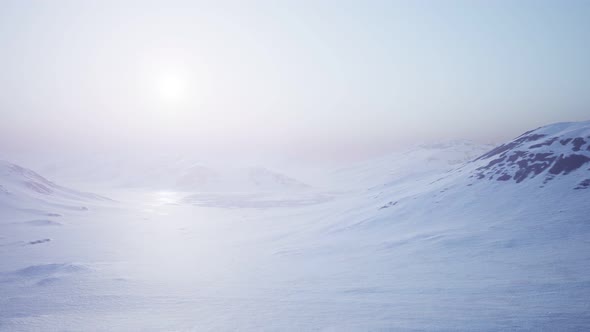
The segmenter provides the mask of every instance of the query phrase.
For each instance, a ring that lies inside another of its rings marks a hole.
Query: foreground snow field
[[[485,154],[490,148],[461,143],[424,147],[325,174],[321,191],[302,184],[290,178],[258,169],[257,176],[264,176],[264,191],[246,190],[248,181],[241,181],[240,192],[228,192],[226,180],[222,192],[161,190],[145,187],[113,188],[96,196],[61,187],[11,164],[2,164],[0,202],[0,331],[144,331],[215,331],[236,330],[259,331],[412,331],[416,330],[449,331],[582,331],[590,327],[590,122],[551,125],[524,135]],[[276,179],[290,188],[278,186],[267,179]]]

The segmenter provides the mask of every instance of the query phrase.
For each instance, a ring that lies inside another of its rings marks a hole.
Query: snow
[[[549,168],[520,182],[476,177],[490,160],[477,158],[492,147],[460,142],[432,146],[421,146],[371,161],[325,172],[321,182],[302,186],[300,181],[283,173],[260,171],[271,184],[260,187],[252,186],[246,171],[226,171],[220,167],[205,166],[220,175],[223,190],[189,186],[167,190],[118,184],[101,193],[115,200],[96,199],[95,195],[62,195],[61,186],[52,187],[27,171],[2,174],[0,184],[16,197],[0,196],[0,274],[0,331],[51,331],[74,330],[113,331],[226,331],[231,330],[262,331],[412,331],[421,330],[454,331],[540,330],[579,331],[590,327],[590,204],[590,189],[574,189],[581,181],[590,177],[590,163],[546,181]],[[504,151],[511,156],[549,138],[587,138],[590,122],[550,125],[532,133],[548,135]],[[589,155],[585,145],[577,152],[572,142],[541,147],[557,155],[576,154]],[[22,185],[24,174],[54,191],[49,196]],[[187,163],[176,170],[193,172],[194,163]],[[241,179],[233,189],[228,179]],[[68,208],[83,205],[87,210]]]

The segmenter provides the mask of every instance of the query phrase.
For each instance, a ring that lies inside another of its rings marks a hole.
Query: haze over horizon
[[[590,331],[590,37],[590,0],[216,0],[0,0],[0,332],[75,331],[479,331]]]
[[[177,150],[198,153],[281,155],[304,158],[347,159],[376,155],[409,143],[469,138],[481,142],[500,142],[536,127],[555,122],[588,120],[590,112],[590,1],[521,1],[471,1],[433,2],[393,1],[343,2],[339,1],[233,2],[155,1],[57,1],[1,1],[0,6],[0,118],[0,147],[3,151],[52,152],[150,149],[164,151]]]

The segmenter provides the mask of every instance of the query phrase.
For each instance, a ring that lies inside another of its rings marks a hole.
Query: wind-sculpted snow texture
[[[587,171],[590,169],[590,133],[589,122],[581,123],[564,123],[547,126],[526,133],[507,143],[502,145],[479,157],[474,162],[486,163],[476,169],[473,176],[479,179],[484,179],[500,181],[512,181],[519,183],[535,177],[542,177],[544,184],[559,176],[563,176],[576,171],[580,174],[590,175]],[[586,179],[580,179],[580,184],[575,188],[582,189],[588,187]]]

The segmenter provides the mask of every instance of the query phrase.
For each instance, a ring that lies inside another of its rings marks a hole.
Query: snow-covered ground
[[[465,142],[418,147],[386,157],[325,172],[321,182],[304,184],[289,176],[262,168],[233,168],[232,172],[190,163],[175,164],[173,173],[160,168],[139,177],[149,185],[123,185],[117,182],[94,195],[59,186],[26,169],[7,163],[0,164],[0,330],[6,331],[236,331],[416,331],[581,331],[590,328],[590,137],[590,122],[556,124],[533,131],[497,148]],[[167,174],[166,180],[150,186],[150,174]],[[240,185],[230,191],[232,181]]]

